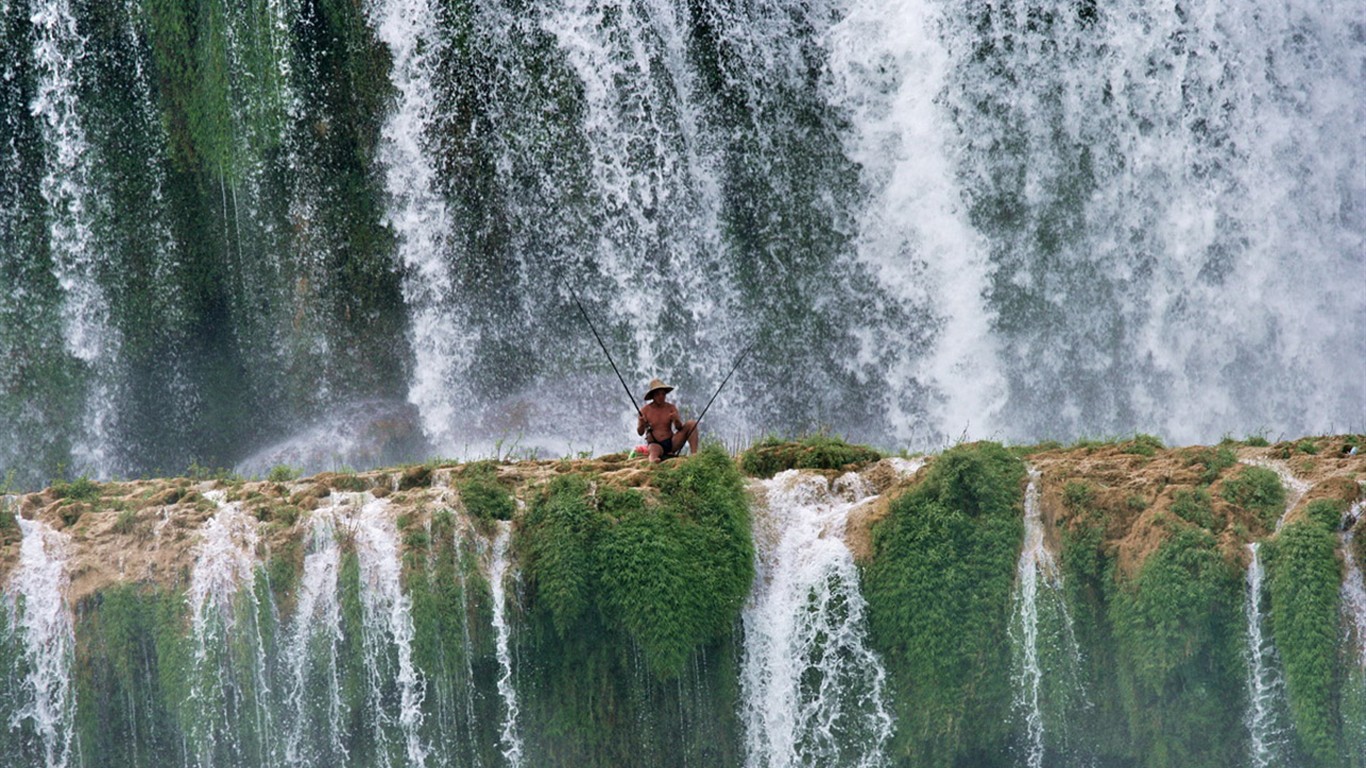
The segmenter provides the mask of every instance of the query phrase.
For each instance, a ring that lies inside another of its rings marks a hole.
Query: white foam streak
[[[187,594],[194,647],[190,704],[197,709],[189,734],[196,764],[208,767],[228,754],[234,766],[255,758],[263,765],[274,765],[275,748],[273,714],[265,645],[260,625],[263,608],[254,589],[259,537],[256,519],[234,502],[227,502],[225,492],[217,490],[204,493],[219,509],[202,527]],[[252,758],[251,745],[235,718],[251,717],[256,746],[261,751]],[[245,645],[246,660],[236,649]],[[241,685],[249,679],[249,690]],[[242,618],[248,626],[238,626]]]
[[[742,712],[746,743],[746,765],[752,768],[828,764],[875,766],[886,764],[884,750],[892,732],[885,667],[866,642],[866,604],[859,590],[857,567],[842,537],[850,509],[869,500],[869,489],[857,475],[847,474],[831,486],[825,478],[789,470],[764,483],[768,505],[755,516],[758,567],[753,589],[742,614],[744,643],[741,672]]]
[[[1279,662],[1274,643],[1266,634],[1261,607],[1263,584],[1263,571],[1259,558],[1258,543],[1248,545],[1251,557],[1246,579],[1246,592],[1244,610],[1247,627],[1245,656],[1248,668],[1248,709],[1243,720],[1249,732],[1252,765],[1256,768],[1267,768],[1276,763],[1287,737],[1277,715],[1277,707],[1284,695],[1284,682],[1279,669]]]
[[[30,18],[34,28],[34,65],[37,72],[36,94],[29,108],[39,120],[43,138],[45,170],[39,189],[48,206],[48,226],[52,271],[63,294],[62,313],[63,336],[68,353],[91,367],[91,382],[87,391],[82,437],[71,451],[79,463],[100,478],[112,474],[111,442],[114,429],[112,392],[107,380],[109,365],[117,354],[119,341],[109,321],[108,301],[97,279],[104,256],[99,251],[92,227],[100,204],[92,168],[91,150],[80,115],[80,63],[85,57],[85,46],[69,0],[45,0],[34,7]]]
[[[444,41],[439,28],[440,11],[431,0],[368,0],[365,7],[380,41],[388,46],[393,59],[391,77],[398,94],[397,103],[383,125],[379,154],[390,200],[386,210],[386,222],[397,235],[399,260],[405,268],[403,290],[411,321],[410,337],[415,363],[408,399],[421,410],[423,431],[437,445],[451,445],[455,406],[451,389],[464,376],[470,354],[468,329],[462,328],[448,300],[452,289],[451,212],[438,187],[436,160],[438,150],[433,132],[438,102],[433,78]]]
[[[940,6],[921,0],[855,0],[844,19],[828,33],[831,103],[849,114],[851,130],[845,137],[845,154],[860,167],[866,198],[858,215],[857,257],[896,300],[934,312],[938,328],[928,355],[907,347],[902,339],[888,339],[895,362],[885,374],[894,392],[917,380],[930,387],[941,400],[931,412],[937,434],[989,431],[1005,399],[1004,383],[998,370],[991,324],[993,316],[983,301],[991,271],[984,244],[969,224],[963,193],[955,178],[955,132],[938,99],[952,61],[939,35]],[[892,424],[900,441],[913,437],[915,416],[899,398],[891,398]],[[881,358],[871,350],[863,351],[869,363]]]
[[[309,551],[305,556],[297,594],[295,612],[283,652],[283,661],[287,676],[286,713],[294,719],[286,738],[285,755],[289,765],[325,765],[325,756],[341,761],[348,753],[342,738],[344,733],[338,652],[343,637],[338,589],[340,547],[337,540],[334,511],[337,505],[334,497],[332,505],[314,512],[311,519]],[[311,696],[313,676],[321,673],[323,694],[320,700]],[[315,746],[304,741],[321,729],[326,746]],[[320,711],[326,714],[325,722],[311,722],[312,715]]]
[[[1020,632],[1016,640],[1022,659],[1016,678],[1015,707],[1024,711],[1028,745],[1027,765],[1031,768],[1041,768],[1044,756],[1044,722],[1040,699],[1043,677],[1039,662],[1039,620],[1037,599],[1040,579],[1044,580],[1048,587],[1057,590],[1060,586],[1060,576],[1053,558],[1044,545],[1044,528],[1040,513],[1038,482],[1039,471],[1031,469],[1025,496],[1024,540],[1017,568],[1015,611]]]
[[[71,667],[74,657],[75,638],[72,618],[64,595],[70,578],[67,569],[67,537],[40,522],[27,520],[15,515],[22,534],[19,559],[5,591],[10,617],[11,629],[19,641],[24,673],[22,680],[19,705],[12,710],[7,726],[12,729],[30,726],[40,742],[44,764],[53,768],[65,768],[72,756],[75,733],[75,693],[71,685]]]
[[[493,617],[492,623],[495,634],[495,648],[499,669],[497,688],[504,705],[504,717],[500,733],[503,756],[511,768],[520,768],[523,760],[523,747],[518,728],[519,709],[514,682],[510,645],[510,628],[506,616],[506,592],[505,583],[509,566],[508,549],[510,538],[510,522],[499,521],[498,532],[494,540],[492,560],[489,571],[489,578]]]
[[[1366,511],[1366,500],[1356,501],[1344,516],[1344,530],[1341,536],[1341,549],[1345,566],[1345,576],[1340,590],[1342,606],[1347,615],[1349,630],[1356,645],[1357,661],[1362,670],[1366,670],[1366,580],[1359,565],[1353,544],[1354,536],[1354,528],[1357,522]]]
[[[427,750],[421,739],[422,712],[425,684],[413,661],[414,626],[411,614],[411,600],[401,589],[399,540],[386,499],[366,499],[357,516],[352,520],[360,571],[364,653],[366,670],[370,685],[368,693],[370,708],[376,714],[373,724],[381,765],[390,766],[388,726],[397,725],[403,737],[404,765],[411,767],[425,765]],[[396,713],[385,699],[384,692],[390,682],[397,687]]]

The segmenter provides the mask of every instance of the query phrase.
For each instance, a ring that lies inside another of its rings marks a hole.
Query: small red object
[[[641,455],[648,455],[648,445],[641,445],[634,448],[634,453]]]

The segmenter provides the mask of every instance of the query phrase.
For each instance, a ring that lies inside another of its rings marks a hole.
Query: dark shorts
[[[672,437],[664,440],[654,440],[655,443],[661,446],[662,450],[662,455],[666,456],[671,455],[677,452],[672,445]]]

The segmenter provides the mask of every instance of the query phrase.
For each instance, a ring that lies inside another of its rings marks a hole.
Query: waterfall
[[[225,491],[208,491],[204,495],[218,506],[217,512],[204,524],[196,550],[187,597],[190,611],[193,646],[188,732],[195,762],[200,766],[272,766],[279,763],[267,647],[261,625],[272,618],[269,590],[257,591],[258,548],[260,541],[256,519],[244,511],[239,503],[227,501]]]
[[[31,732],[40,748],[40,753],[26,756],[28,760],[54,768],[65,768],[74,755],[76,697],[71,678],[75,641],[72,618],[64,596],[69,578],[66,562],[68,538],[41,522],[28,520],[15,515],[22,534],[19,561],[12,573],[5,591],[10,629],[19,645],[19,704],[11,713],[6,727]]]
[[[508,552],[511,528],[509,521],[499,521],[497,534],[494,541],[489,576],[497,661],[499,665],[497,688],[504,705],[504,717],[500,735],[503,755],[511,768],[521,768],[523,757],[523,746],[518,727],[519,706],[517,701],[511,657],[511,629],[506,618],[506,595],[505,582],[509,565]]]
[[[451,229],[454,225],[449,207],[439,188],[436,167],[440,144],[432,132],[438,104],[434,76],[444,43],[439,26],[440,13],[436,4],[427,0],[368,0],[366,6],[378,38],[389,47],[393,60],[392,79],[398,92],[397,105],[384,122],[379,157],[390,199],[385,218],[397,236],[399,260],[407,272],[402,287],[411,318],[410,340],[415,366],[408,399],[421,410],[423,432],[436,444],[450,449],[456,404],[449,389],[459,386],[470,364],[469,329],[461,326],[448,300],[454,287],[449,262],[458,255],[452,252]]]
[[[351,519],[361,575],[362,635],[368,684],[367,701],[369,711],[374,713],[372,725],[380,766],[404,765],[416,768],[425,765],[427,750],[420,733],[425,685],[420,671],[414,666],[412,645],[415,633],[411,612],[411,600],[401,589],[399,540],[386,499],[366,498],[357,516]],[[402,738],[400,758],[391,754],[391,730],[396,725]]]
[[[954,117],[956,170],[977,231],[987,238],[991,261],[988,308],[1010,390],[1005,414],[1037,436],[1083,426],[1082,432],[1150,430],[1186,444],[1205,441],[1269,418],[1296,431],[1330,430],[1353,413],[1349,391],[1363,378],[1359,359],[1346,372],[1334,364],[1336,346],[1361,350],[1362,339],[1349,336],[1366,311],[1344,286],[1360,283],[1363,205],[1361,47],[1340,15],[1353,6],[1343,2],[1252,2],[1234,6],[1210,0],[1166,4],[1045,2],[985,4],[947,2],[937,34],[952,58],[946,88],[933,98]],[[1295,381],[1332,376],[1333,383],[1306,393]],[[1332,326],[1324,332],[1301,309],[1319,307]],[[1067,388],[1041,390],[1033,383],[1054,378],[1070,381]],[[1249,296],[1263,309],[1246,319]]]
[[[33,7],[31,19],[35,29],[34,57],[40,80],[30,111],[40,119],[46,167],[39,189],[48,206],[48,233],[53,271],[62,293],[62,326],[67,352],[86,367],[88,379],[81,436],[71,453],[83,470],[104,478],[113,473],[112,441],[116,430],[110,366],[118,354],[118,337],[109,321],[108,299],[98,278],[106,260],[93,227],[102,205],[92,169],[91,148],[82,120],[80,64],[86,53],[70,0],[44,0]]]
[[[347,752],[343,743],[346,727],[342,718],[343,707],[340,682],[339,646],[343,639],[338,586],[340,551],[336,530],[335,511],[341,500],[333,496],[328,506],[314,511],[310,521],[309,541],[297,592],[295,611],[282,653],[282,661],[286,677],[284,715],[290,719],[284,749],[286,764],[316,767],[344,764]]]
[[[908,410],[909,401],[893,397],[889,403],[891,425],[900,440],[989,429],[1005,402],[1005,386],[991,333],[993,309],[984,304],[992,270],[984,240],[970,225],[954,163],[957,140],[950,114],[939,103],[951,77],[951,45],[939,37],[948,16],[959,12],[925,0],[851,0],[843,18],[829,31],[830,60],[829,99],[851,122],[843,138],[845,154],[859,166],[865,196],[858,211],[857,259],[888,292],[882,318],[933,317],[938,333],[908,344],[922,329],[902,327],[879,343],[864,337],[860,355],[884,361],[883,379],[897,392],[923,385],[935,393],[938,406],[931,415]]]
[[[1275,531],[1280,531],[1288,517],[1311,488],[1311,484],[1296,477],[1285,463],[1274,459],[1254,458],[1243,463],[1270,469],[1277,474],[1286,490],[1286,502],[1284,512],[1278,519],[1275,527]]]
[[[1062,593],[1062,575],[1052,554],[1045,545],[1045,529],[1041,514],[1038,470],[1030,468],[1024,503],[1024,538],[1017,566],[1011,634],[1014,651],[1014,708],[1023,715],[1026,741],[1026,764],[1031,768],[1041,768],[1048,752],[1045,742],[1046,726],[1066,724],[1066,711],[1045,711],[1045,690],[1074,695],[1084,704],[1086,700],[1079,681],[1081,654],[1073,632],[1072,620]],[[1046,623],[1041,625],[1040,602],[1045,604]],[[1061,653],[1061,658],[1042,658],[1050,652]],[[1053,673],[1059,679],[1046,680],[1045,669]],[[1065,707],[1071,702],[1063,700],[1055,703]],[[1041,645],[1041,638],[1052,642]],[[1062,741],[1055,733],[1054,742]]]
[[[767,502],[754,521],[758,558],[754,588],[742,612],[744,643],[741,665],[741,715],[746,733],[746,765],[752,768],[826,764],[880,766],[889,762],[884,750],[892,734],[885,667],[866,642],[866,607],[852,554],[842,538],[850,509],[871,499],[866,483],[852,472],[831,483],[823,477],[790,469],[763,483]]]
[[[1281,712],[1284,699],[1284,681],[1279,668],[1279,659],[1272,639],[1265,634],[1262,609],[1263,593],[1263,570],[1258,555],[1259,543],[1248,544],[1251,557],[1246,578],[1246,594],[1244,612],[1247,623],[1247,644],[1245,653],[1248,669],[1248,708],[1243,721],[1249,732],[1251,759],[1254,768],[1266,768],[1282,760],[1286,742],[1286,735]]]
[[[634,335],[637,368],[648,371],[687,366],[706,369],[697,358],[707,355],[707,348],[691,345],[693,331],[679,327],[661,307],[660,289],[667,285],[667,294],[686,298],[688,320],[710,332],[705,337],[718,341],[726,336],[715,315],[729,303],[730,281],[713,279],[723,246],[719,214],[722,203],[717,140],[712,136],[699,99],[697,73],[689,59],[689,35],[695,23],[689,5],[672,0],[622,1],[568,0],[544,16],[541,26],[556,39],[568,66],[582,88],[583,118],[578,128],[589,153],[588,178],[595,205],[614,214],[592,244],[594,266],[609,280],[615,318],[627,324]],[[650,281],[641,280],[648,269]]]
[[[1355,532],[1354,528],[1361,516],[1366,513],[1366,500],[1359,500],[1352,505],[1344,515],[1342,531],[1340,535],[1340,545],[1345,565],[1345,573],[1340,593],[1342,606],[1347,615],[1349,641],[1355,641],[1358,664],[1366,671],[1366,580],[1363,576],[1353,545]]]

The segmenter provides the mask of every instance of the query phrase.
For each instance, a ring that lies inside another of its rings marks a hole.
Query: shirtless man
[[[676,405],[666,402],[665,397],[673,388],[654,378],[644,396],[646,402],[638,419],[637,433],[646,437],[650,461],[657,463],[668,457],[677,455],[686,441],[692,454],[696,454],[698,447],[697,421],[693,420],[682,422]]]

